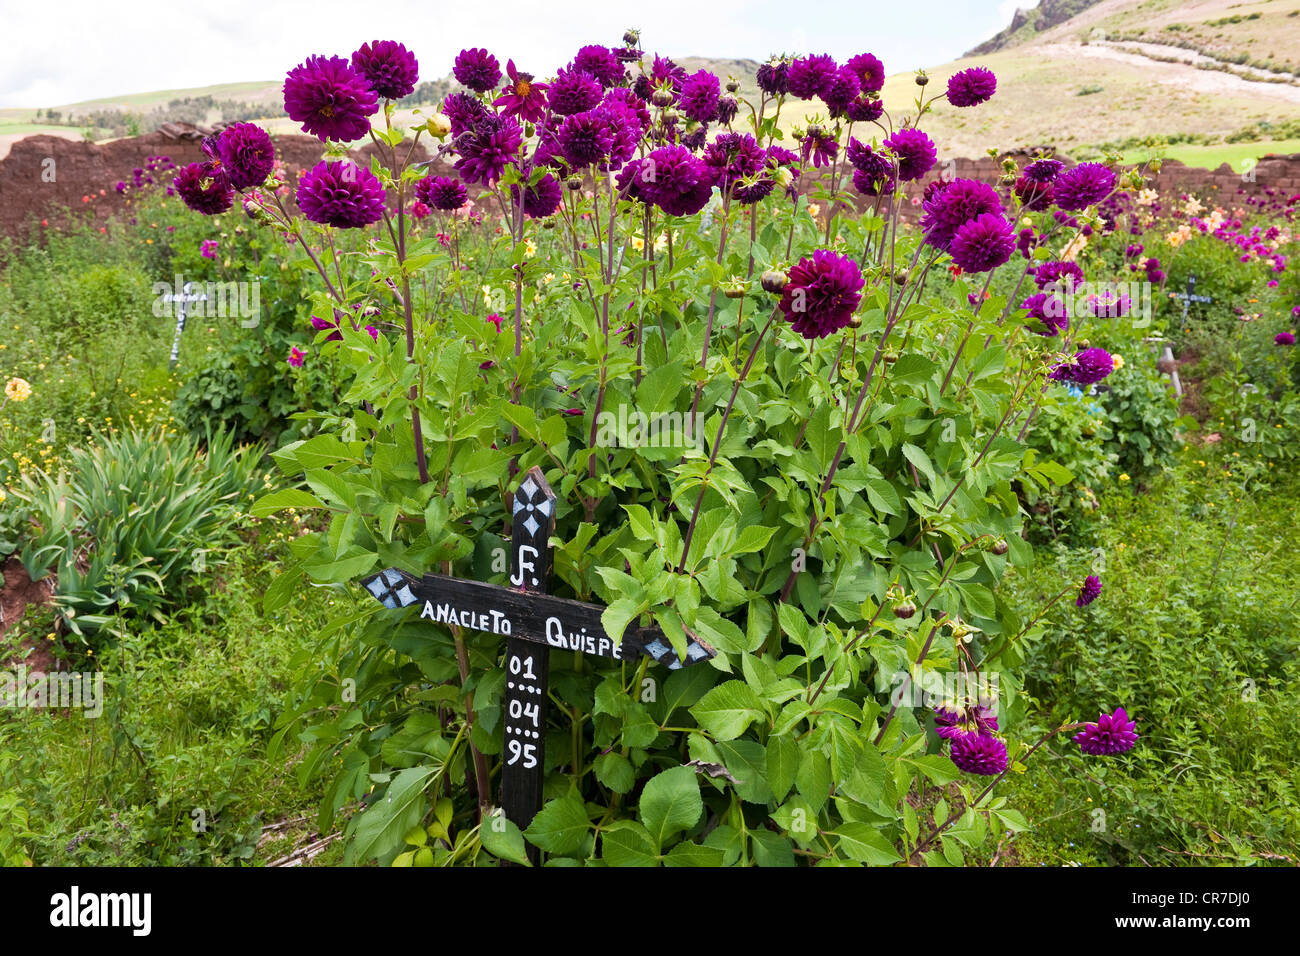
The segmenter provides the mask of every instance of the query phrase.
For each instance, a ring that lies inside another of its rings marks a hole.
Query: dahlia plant
[[[463,50],[451,68],[458,85],[435,115],[397,126],[396,101],[418,82],[417,60],[400,42],[370,42],[348,57],[312,55],[287,74],[285,112],[328,146],[326,157],[297,181],[295,210],[266,176],[270,139],[243,125],[224,131],[175,182],[182,199],[203,214],[230,208],[238,192],[249,215],[293,244],[319,274],[314,343],[288,358],[296,366],[330,352],[350,369],[337,406],[314,410],[317,433],[274,453],[293,486],[258,502],[259,515],[290,507],[320,511],[320,530],[294,540],[292,562],[266,595],[268,612],[286,604],[307,580],[357,597],[303,659],[304,681],[276,739],[308,744],[302,775],[330,778],[321,827],[348,808],[349,860],[428,865],[524,858],[525,839],[558,860],[627,864],[956,863],[991,830],[1025,826],[992,785],[1031,750],[1016,737],[1027,721],[1016,668],[1046,623],[1020,620],[998,591],[1010,568],[1031,563],[1016,487],[1070,480],[1068,471],[1029,452],[1020,440],[1048,390],[1104,378],[1110,356],[1070,339],[1084,321],[1044,305],[1074,264],[1044,254],[1121,184],[1110,167],[1042,159],[1007,173],[1008,199],[987,183],[939,177],[925,186],[919,226],[903,223],[904,188],[934,175],[938,148],[920,126],[936,100],[973,108],[996,94],[992,72],[967,69],[930,94],[921,74],[915,111],[896,121],[879,100],[885,69],[875,56],[777,58],[757,70],[758,100],[741,98],[739,82],[642,53],[635,30],[617,48],[589,45],[545,79],[480,47]],[[719,650],[713,665],[667,672],[553,652],[544,807],[524,834],[493,814],[501,748],[502,646],[498,638],[379,608],[350,584],[388,565],[505,583],[510,497],[518,474],[539,465],[558,495],[553,593],[604,603],[610,632],[654,621],[682,654],[691,636]],[[1122,710],[1080,737],[1088,753],[1120,753],[1137,740]],[[1022,272],[1011,299],[987,291],[998,268]],[[358,165],[345,148],[363,138],[375,146],[369,165]],[[661,420],[685,422],[685,436],[659,442]],[[1041,229],[1019,237],[1013,223],[1037,210]],[[1025,280],[1045,293],[1019,307]],[[1092,601],[1100,583],[1067,583]]]

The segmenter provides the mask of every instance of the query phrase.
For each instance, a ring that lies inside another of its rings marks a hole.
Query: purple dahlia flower
[[[968,107],[987,102],[994,94],[997,87],[996,75],[991,71],[982,67],[973,67],[958,72],[949,79],[947,87],[947,97],[951,105],[958,107]]]
[[[1056,296],[1048,293],[1039,292],[1030,296],[1021,303],[1021,308],[1027,310],[1029,318],[1037,322],[1030,322],[1029,329],[1037,334],[1050,337],[1069,329],[1069,320],[1065,302]]]
[[[515,160],[523,139],[523,130],[515,120],[489,114],[478,122],[473,132],[465,134],[456,141],[460,157],[454,165],[465,181],[472,184],[481,182],[489,186],[496,182],[510,163]]]
[[[892,150],[897,158],[899,181],[915,181],[923,177],[934,165],[937,158],[937,151],[935,145],[925,133],[915,128],[903,127],[884,140],[882,145]]]
[[[926,234],[925,243],[947,251],[958,229],[967,222],[985,214],[1002,214],[1002,205],[996,191],[990,186],[977,180],[956,179],[934,192],[930,199],[923,201],[924,214],[920,223]]]
[[[444,99],[441,110],[449,120],[452,137],[458,137],[468,131],[473,130],[479,121],[492,115],[485,105],[474,96],[463,93],[450,93]]]
[[[1114,369],[1113,358],[1102,348],[1094,347],[1077,352],[1073,359],[1054,370],[1048,377],[1054,380],[1071,382],[1082,386],[1096,383],[1107,377]]]
[[[787,82],[789,92],[799,98],[807,100],[819,97],[837,70],[837,66],[833,58],[825,53],[795,59],[789,64],[787,72]]]
[[[1101,714],[1096,722],[1088,724],[1073,738],[1080,746],[1083,753],[1096,756],[1103,755],[1115,755],[1129,751],[1135,746],[1139,738],[1135,731],[1136,722],[1129,720],[1126,710],[1121,706],[1112,714]]]
[[[987,272],[1007,262],[1015,251],[1015,237],[1012,225],[999,213],[985,213],[968,221],[958,228],[949,246],[949,251],[954,261],[964,272],[971,273]]]
[[[274,147],[268,134],[261,128],[253,124],[241,122],[226,128],[218,137],[217,146],[222,166],[225,170],[233,187],[239,189],[261,185],[272,171],[275,159]]]
[[[1055,181],[1065,164],[1061,161],[1053,159],[1039,159],[1031,162],[1024,167],[1024,174],[1027,179],[1039,183],[1050,183]]]
[[[985,734],[999,729],[998,721],[990,708],[980,705],[958,708],[940,707],[935,712],[936,733],[943,739],[954,739],[970,731]]]
[[[304,215],[311,221],[341,228],[360,228],[381,220],[384,211],[385,192],[381,183],[369,170],[347,162],[329,162],[321,161],[301,179],[297,191],[297,202]]]
[[[788,64],[784,61],[779,61],[775,63],[765,63],[758,68],[756,75],[757,84],[762,92],[770,96],[779,96],[788,92],[788,82],[787,78]]]
[[[1075,602],[1077,607],[1084,607],[1092,603],[1100,594],[1102,589],[1100,581],[1098,577],[1094,575],[1088,575],[1080,588],[1080,592]]]
[[[682,145],[671,145],[652,150],[641,163],[635,176],[635,188],[641,198],[658,206],[667,214],[679,216],[692,215],[700,211],[709,201],[714,183],[713,170]]]
[[[1068,292],[1085,280],[1082,270],[1076,263],[1068,261],[1049,261],[1039,266],[1034,272],[1035,283],[1040,290],[1053,285]]]
[[[756,176],[764,167],[767,155],[751,134],[726,133],[717,137],[713,143],[708,145],[702,155],[703,162],[713,170],[716,183],[725,195],[744,178]]]
[[[589,111],[601,102],[602,94],[602,87],[596,79],[584,71],[561,69],[549,87],[549,102],[553,111],[562,116],[566,116]]]
[[[614,137],[605,115],[596,109],[566,116],[556,134],[561,152],[571,168],[576,169],[601,163],[609,154],[614,144]]]
[[[525,215],[531,218],[545,218],[554,214],[558,209],[562,200],[562,189],[558,180],[548,172],[536,183],[526,187],[523,197],[523,208]],[[518,202],[519,194],[519,186],[511,186],[512,195]]]
[[[819,168],[831,165],[838,151],[838,140],[831,131],[819,126],[809,127],[801,143],[801,153],[802,161],[806,163],[811,159],[814,168]]]
[[[861,80],[853,69],[846,65],[838,69],[827,82],[822,90],[821,97],[832,115],[845,115],[850,105],[861,93]]]
[[[378,97],[365,77],[355,71],[343,57],[312,56],[288,72],[283,88],[285,112],[296,122],[302,124],[304,131],[319,138],[323,142],[328,139],[350,142],[363,137],[370,129],[369,117],[379,111]]]
[[[1006,770],[1008,763],[1008,756],[1005,743],[997,737],[978,733],[967,733],[952,740],[950,756],[954,764],[962,771],[985,776],[995,776]]]
[[[878,93],[883,87],[885,76],[884,64],[871,53],[863,53],[850,58],[846,64],[859,78],[862,91],[870,93]]]
[[[218,163],[210,162],[192,163],[180,169],[173,181],[173,186],[188,208],[206,215],[215,215],[229,210],[233,204],[234,190],[224,169]]]
[[[536,82],[531,74],[521,72],[517,70],[512,60],[508,60],[507,67],[508,82],[504,93],[494,101],[494,105],[501,107],[503,114],[507,116],[518,116],[527,122],[538,123],[544,118],[547,101],[548,84]]]
[[[1045,211],[1051,207],[1053,199],[1053,188],[1051,184],[1039,182],[1023,175],[1015,182],[1014,191],[1021,202],[1023,210],[1032,212]]]
[[[1277,334],[1274,339],[1275,344],[1279,346],[1291,346],[1295,344],[1296,340],[1296,336],[1292,333],[1288,331],[1284,331]]]
[[[453,211],[462,207],[468,199],[467,190],[463,183],[453,178],[442,176],[433,176],[421,180],[416,184],[415,193],[419,200],[436,209],[443,211]]]
[[[461,51],[455,59],[452,72],[457,81],[466,87],[476,92],[482,93],[494,90],[502,78],[500,64],[496,57],[484,48],[468,48]]]
[[[827,250],[815,250],[812,259],[804,258],[789,271],[789,279],[779,304],[794,331],[808,339],[822,338],[848,325],[860,302],[865,280],[858,265],[852,258]]]
[[[418,63],[413,53],[397,41],[375,41],[364,44],[352,54],[351,64],[354,70],[364,76],[379,97],[397,100],[412,93],[418,80]]]
[[[589,45],[581,48],[575,56],[572,62],[574,68],[585,72],[595,78],[605,90],[614,87],[624,79],[626,71],[617,54],[609,48],[598,45]]]
[[[895,188],[896,171],[894,163],[886,154],[860,142],[854,138],[850,138],[846,151],[846,157],[855,169],[853,180],[855,188],[865,195],[890,194]]]
[[[700,123],[707,123],[716,118],[721,87],[717,76],[705,70],[700,70],[684,79],[678,101],[678,106],[688,118]]]
[[[1106,198],[1114,188],[1116,183],[1116,176],[1114,172],[1099,163],[1082,163],[1057,176],[1054,185],[1053,200],[1062,210],[1073,211],[1081,210]]]
[[[846,117],[853,122],[874,122],[882,116],[884,111],[883,101],[864,92],[860,94],[849,103],[846,109]]]
[[[1108,289],[1101,292],[1088,295],[1085,299],[1085,304],[1089,312],[1094,318],[1111,319],[1120,318],[1128,315],[1132,307],[1132,301],[1128,295]]]
[[[739,102],[734,95],[725,92],[719,99],[716,119],[720,124],[729,126],[735,118],[739,109]]]

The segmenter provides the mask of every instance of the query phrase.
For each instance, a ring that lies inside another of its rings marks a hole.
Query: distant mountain
[[[1016,9],[1010,25],[992,38],[971,49],[966,56],[992,53],[1023,42],[1038,33],[1059,25],[1074,17],[1084,10],[1096,5],[1102,0],[1040,0],[1039,6],[1027,9]]]

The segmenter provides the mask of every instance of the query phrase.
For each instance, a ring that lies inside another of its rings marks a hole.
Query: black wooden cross
[[[1172,297],[1182,300],[1183,304],[1182,317],[1184,325],[1187,319],[1189,306],[1192,302],[1203,303],[1208,303],[1213,301],[1211,296],[1195,295],[1196,277],[1194,274],[1189,274],[1186,292],[1177,294]]]
[[[604,606],[552,596],[547,593],[553,560],[549,540],[554,530],[556,498],[539,468],[534,467],[525,475],[512,500],[512,528],[509,587],[433,574],[419,578],[392,567],[362,582],[375,599],[391,610],[421,604],[420,618],[507,637],[503,767],[499,800],[506,817],[523,830],[541,806],[545,753],[550,648],[568,649],[611,659],[630,660],[643,655],[673,670],[715,657],[715,649],[692,635],[682,660],[659,627],[628,627],[619,643],[606,632],[601,619]],[[536,863],[536,848],[529,847],[529,855]]]

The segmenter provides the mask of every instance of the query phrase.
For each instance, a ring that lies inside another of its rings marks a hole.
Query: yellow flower
[[[6,500],[7,496],[3,488],[0,488],[0,504]]]
[[[1119,476],[1119,481],[1126,482],[1130,480],[1130,476],[1126,473],[1121,473]]]
[[[810,215],[815,218],[820,214],[820,206],[814,203],[810,203],[807,208]]]
[[[538,249],[532,239],[526,239],[525,243],[526,257],[531,257],[535,255]]]
[[[22,402],[28,399],[32,393],[31,385],[25,380],[21,378],[15,377],[9,380],[5,386],[5,397],[15,402]]]
[[[1114,370],[1118,370],[1124,368],[1124,361],[1121,355],[1112,354]]]

